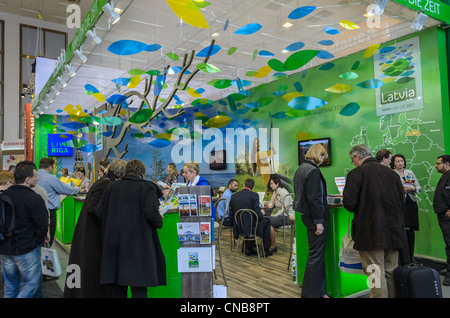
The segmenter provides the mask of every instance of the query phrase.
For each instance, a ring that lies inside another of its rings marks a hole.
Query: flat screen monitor
[[[226,150],[219,150],[217,151],[211,151],[210,156],[210,169],[213,170],[223,170],[227,169],[226,158]]]
[[[301,165],[305,160],[305,156],[308,151],[313,144],[319,143],[323,145],[326,150],[328,154],[328,159],[327,159],[319,166],[327,166],[331,165],[331,144],[329,136],[324,138],[314,139],[304,140],[300,140],[298,143],[298,164]]]

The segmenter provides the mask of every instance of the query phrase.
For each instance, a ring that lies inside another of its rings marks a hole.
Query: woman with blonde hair
[[[327,189],[326,182],[319,168],[320,164],[328,158],[328,153],[321,143],[316,143],[310,147],[305,157],[305,162],[300,165],[295,174],[294,179],[294,189],[295,195],[294,206],[294,210],[301,213],[301,219],[307,229],[308,243],[309,249],[302,288],[302,298],[324,298],[326,294],[325,259],[325,253],[328,229],[327,222],[329,215],[327,199]]]
[[[167,186],[170,188],[173,183],[177,183],[178,181],[178,172],[175,164],[173,163],[169,163],[167,169],[169,173],[169,175],[166,182]]]
[[[15,181],[13,173],[12,173],[8,171],[3,171],[1,172],[0,173],[0,191],[6,190],[8,188],[12,185],[13,185]]]

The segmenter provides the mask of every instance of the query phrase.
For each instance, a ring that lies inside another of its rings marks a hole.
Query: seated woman
[[[71,179],[69,175],[69,172],[67,168],[62,168],[61,170],[61,174],[62,174],[60,178],[59,177],[60,181],[61,181],[65,183],[70,183],[70,179]]]
[[[83,168],[78,168],[77,172],[76,173],[77,179],[81,181],[80,184],[80,192],[88,192],[90,187],[91,182],[85,175],[85,169]]]
[[[268,208],[275,208],[276,214],[271,216],[270,219],[271,223],[274,228],[289,224],[291,218],[292,220],[295,214],[293,208],[293,200],[291,196],[288,191],[284,188],[280,179],[278,176],[272,176],[269,183],[270,186],[273,191],[273,194],[268,204]],[[287,208],[287,213],[289,216],[288,218],[284,213],[285,208]]]

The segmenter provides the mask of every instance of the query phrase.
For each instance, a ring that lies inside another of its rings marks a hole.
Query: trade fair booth
[[[312,143],[319,142],[327,146],[330,159],[319,168],[326,179],[329,196],[340,198],[342,181],[353,167],[348,155],[352,146],[365,143],[375,154],[380,148],[403,154],[422,185],[422,191],[418,196],[420,229],[416,235],[415,255],[445,261],[445,246],[432,205],[435,186],[440,176],[434,169],[435,157],[450,152],[450,121],[448,68],[450,7],[442,1],[434,1],[435,7],[422,8],[407,1],[304,1],[301,7],[295,1],[233,1],[173,0],[148,2],[143,0],[96,0],[67,49],[60,57],[42,89],[34,99],[31,112],[35,120],[34,161],[50,156],[55,159],[54,173],[59,177],[63,167],[73,173],[76,163],[84,166],[90,179],[96,181],[100,159],[140,159],[147,167],[146,180],[166,181],[168,163],[175,163],[180,172],[185,162],[194,161],[200,165],[200,175],[208,179],[214,193],[235,177],[241,186],[249,176],[256,182],[254,191],[265,193],[263,201],[270,200],[266,175],[277,174],[293,194],[292,177]],[[367,276],[341,272],[338,265],[340,245],[348,227],[349,213],[338,202],[330,207],[329,231],[326,254],[327,294],[332,297],[347,297],[367,290]],[[182,297],[182,280],[178,262],[180,244],[176,232],[180,217],[177,209],[165,215],[163,228],[158,231],[166,258],[168,285],[149,292],[151,297]],[[58,218],[56,239],[69,248],[84,196],[64,198]],[[294,281],[301,286],[308,248],[305,229],[300,218],[300,211],[296,211],[295,226],[294,261],[284,275],[292,275]],[[257,153],[270,151],[269,173],[261,167]]]

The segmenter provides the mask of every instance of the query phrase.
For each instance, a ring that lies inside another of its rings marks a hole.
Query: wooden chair
[[[255,211],[248,209],[240,209],[235,213],[234,220],[239,234],[233,259],[234,264],[235,259],[240,243],[243,244],[247,241],[254,241],[256,246],[257,253],[259,262],[259,265],[261,265],[261,261],[258,243],[258,238],[259,238],[263,247],[262,238],[260,238],[256,235],[258,224],[258,217]],[[243,230],[244,226],[244,222],[245,220],[245,225],[251,229],[251,232],[246,235]],[[264,247],[262,249],[263,256],[264,258]]]
[[[219,228],[217,242],[218,249],[219,255],[219,262],[224,281],[225,286],[227,286],[226,278],[224,272],[222,262],[221,251],[221,247],[220,243],[221,239],[221,235],[223,228],[223,222],[225,218],[223,218],[220,220],[217,207],[218,207],[220,201],[226,201],[226,204],[225,211],[227,211],[229,202],[228,203],[228,199],[224,198],[220,198],[215,204],[216,212],[216,219],[215,221],[220,225]],[[217,279],[217,275],[214,269],[215,278]],[[232,230],[231,232],[231,239],[232,237]]]

